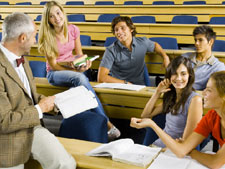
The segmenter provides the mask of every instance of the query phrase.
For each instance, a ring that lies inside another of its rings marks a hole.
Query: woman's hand
[[[86,63],[87,64],[76,68],[76,71],[83,72],[87,70],[92,66],[92,62],[89,60],[87,60]]]
[[[161,94],[161,93],[165,93],[171,90],[169,87],[171,84],[170,80],[169,79],[165,79],[161,81],[156,89],[157,92]]]
[[[154,124],[154,120],[153,122],[150,118],[142,118],[144,119],[136,118],[131,118],[130,126],[138,129],[149,127],[153,126],[151,125]]]

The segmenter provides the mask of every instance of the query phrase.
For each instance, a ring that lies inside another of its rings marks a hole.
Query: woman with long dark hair
[[[178,139],[186,139],[194,129],[200,120],[202,116],[203,111],[202,104],[202,99],[194,90],[192,86],[194,82],[194,72],[191,63],[189,59],[181,56],[174,58],[168,66],[166,71],[165,78],[158,86],[155,92],[147,103],[141,116],[144,118],[151,118],[161,113],[166,115],[166,121],[164,131],[168,134],[173,138]],[[164,143],[159,139],[155,140],[151,140],[148,144],[153,144],[160,147],[165,147]],[[157,105],[157,100],[158,100],[163,92],[163,103]],[[149,139],[149,131],[147,131],[145,139]]]

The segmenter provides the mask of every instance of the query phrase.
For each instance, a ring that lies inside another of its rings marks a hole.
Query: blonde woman
[[[222,167],[225,163],[225,120],[225,71],[221,71],[212,74],[203,93],[204,101],[204,108],[212,109],[204,116],[198,124],[194,131],[190,135],[189,137],[182,142],[178,142],[173,139],[162,130],[150,119],[146,118],[142,119],[132,118],[131,122],[131,126],[138,128],[151,127],[157,134],[161,139],[165,145],[179,157],[183,157],[188,154],[194,159],[206,166],[210,168],[214,168],[216,169]],[[219,142],[220,148],[216,154],[206,154],[198,151],[194,148],[203,141],[212,132],[213,137]]]
[[[39,38],[38,45],[39,52],[45,54],[47,59],[47,78],[49,82],[53,85],[58,86],[63,86],[74,87],[82,85],[93,92],[96,95],[94,91],[90,84],[88,79],[83,72],[89,69],[91,65],[91,62],[87,62],[86,66],[78,67],[80,68],[69,68],[61,66],[57,63],[60,61],[64,61],[73,56],[73,49],[77,55],[83,54],[81,46],[80,37],[80,32],[78,27],[72,24],[68,24],[66,15],[62,6],[58,2],[54,1],[50,1],[46,3],[43,11],[39,34]],[[92,110],[97,113],[102,115],[107,118],[108,122],[108,129],[109,129],[108,133],[109,139],[113,139],[120,136],[120,132],[109,120],[105,113],[100,101],[97,96],[96,96],[99,106]]]

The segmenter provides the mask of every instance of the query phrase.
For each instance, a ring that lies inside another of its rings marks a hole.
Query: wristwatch
[[[125,79],[124,82],[125,84],[129,84],[128,83]]]

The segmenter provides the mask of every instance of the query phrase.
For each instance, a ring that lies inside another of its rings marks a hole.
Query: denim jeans
[[[47,74],[47,78],[50,84],[54,85],[55,86],[75,87],[83,85],[84,86],[89,90],[92,91],[96,98],[98,103],[98,107],[92,110],[93,111],[97,113],[102,115],[108,119],[108,118],[105,113],[101,103],[94,90],[90,84],[88,79],[83,73],[71,71],[69,70],[62,70],[60,71],[49,71]]]

